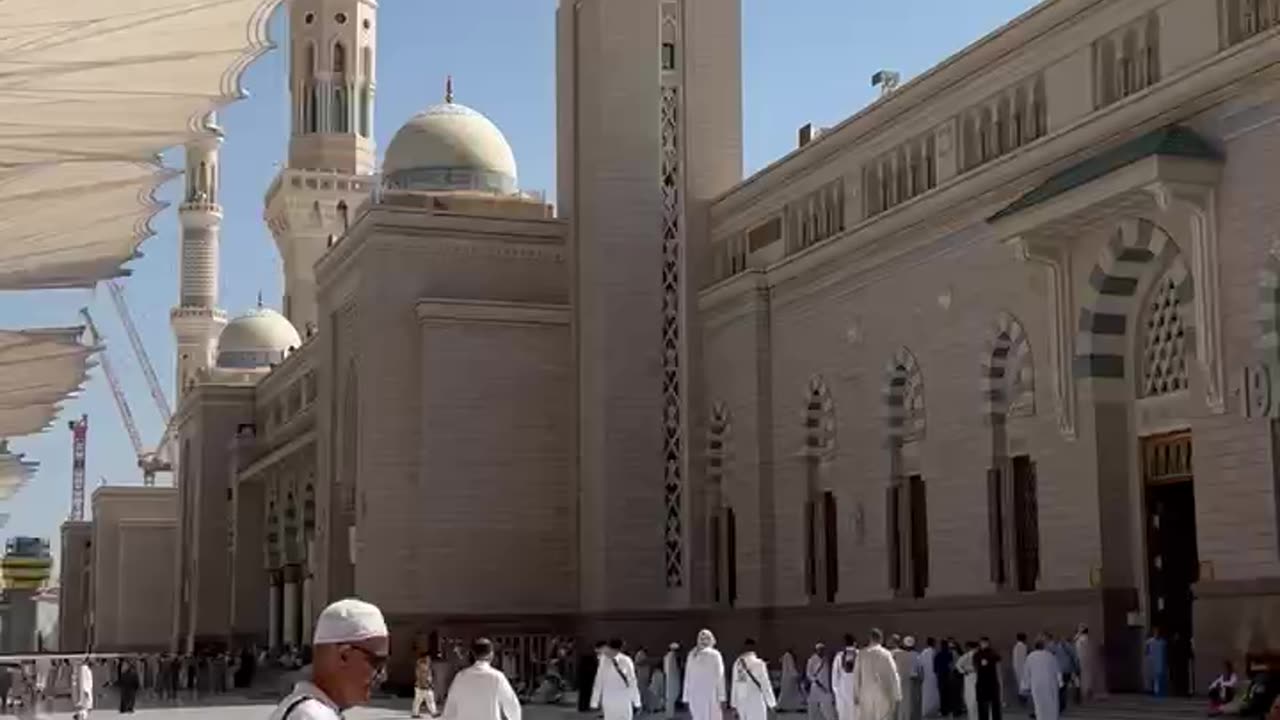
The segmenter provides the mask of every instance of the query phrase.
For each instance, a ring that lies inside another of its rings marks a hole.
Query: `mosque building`
[[[167,639],[178,650],[242,643],[304,645],[324,604],[352,594],[380,605],[391,624],[397,673],[418,648],[484,632],[535,657],[553,637],[621,635],[654,649],[709,624],[729,647],[750,634],[771,652],[876,626],[919,636],[985,632],[1003,646],[1018,631],[1093,629],[1112,690],[1139,686],[1142,638],[1154,629],[1194,643],[1202,678],[1223,659],[1280,647],[1280,405],[1272,395],[1280,345],[1280,201],[1273,188],[1280,156],[1280,7],[1270,0],[1048,0],[825,132],[803,131],[796,151],[743,180],[740,0],[561,0],[557,16],[557,207],[520,188],[514,154],[497,126],[452,96],[407,120],[376,167],[372,136],[378,6],[370,0],[295,0],[289,5],[292,125],[287,164],[267,191],[265,217],[284,260],[283,314],[261,305],[229,321],[216,306],[217,142],[189,148],[181,304],[173,313],[179,348],[173,596]]]

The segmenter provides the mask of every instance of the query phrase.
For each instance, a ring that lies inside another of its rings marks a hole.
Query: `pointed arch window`
[[[332,132],[341,133],[345,133],[349,131],[349,109],[347,89],[340,86],[333,89],[333,103],[331,109],[331,118],[330,127]]]
[[[320,102],[320,92],[318,87],[313,85],[307,94],[307,107],[305,108],[306,122],[305,126],[308,132],[314,133],[319,131],[318,122]]]
[[[345,73],[347,64],[345,46],[340,42],[336,42],[333,47],[332,60],[332,72],[336,74],[341,74]]]

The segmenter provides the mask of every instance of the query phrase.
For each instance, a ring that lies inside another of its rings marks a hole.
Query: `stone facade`
[[[229,489],[234,468],[230,462],[241,427],[253,425],[253,385],[245,382],[207,383],[197,381],[184,395],[174,418],[179,457],[176,473],[178,501],[178,535],[174,560],[174,611],[172,615],[172,642],[175,649],[192,650],[199,644],[224,641],[227,635],[231,587],[229,580]]]
[[[1151,625],[1194,637],[1202,677],[1225,658],[1280,645],[1271,621],[1280,571],[1271,420],[1250,417],[1236,377],[1261,362],[1257,270],[1270,264],[1274,208],[1264,189],[1280,139],[1280,111],[1272,68],[1280,53],[1274,32],[1243,38],[1226,3],[1154,2],[1044,4],[720,197],[711,209],[715,275],[701,293],[709,404],[731,420],[722,494],[740,526],[735,565],[738,607],[764,609],[766,634],[793,638],[798,622],[817,633],[816,617],[874,621],[917,633],[978,626],[1004,642],[1016,629],[1068,631],[1081,620],[1100,630],[1113,687],[1135,687],[1140,639]],[[1158,531],[1166,483],[1195,495],[1176,532],[1194,536],[1189,550]],[[1035,510],[1015,499],[1018,467],[1030,463]],[[1019,588],[1020,546],[1034,545],[1034,583]],[[828,494],[835,512],[806,523],[806,503]],[[806,576],[815,570],[838,587],[828,595]],[[1190,562],[1191,580],[1171,577],[1178,562]],[[913,505],[925,507],[919,533],[913,533]]]
[[[875,625],[920,636],[982,631],[1006,647],[1014,632],[1091,625],[1114,690],[1137,687],[1142,637],[1155,625],[1194,638],[1201,677],[1224,658],[1280,646],[1280,493],[1275,466],[1280,265],[1271,182],[1280,152],[1280,30],[1236,0],[1047,1],[749,178],[741,177],[739,8],[736,1],[562,2],[558,15],[559,217],[530,195],[372,185],[362,138],[342,139],[336,174],[293,168],[268,192],[268,216],[285,256],[293,323],[316,323],[299,347],[279,348],[281,360],[247,373],[210,372],[179,407],[181,500],[176,641],[302,643],[325,602],[354,593],[381,605],[392,623],[398,674],[421,644],[487,633],[530,651],[553,635],[619,635],[654,648],[709,624],[729,647],[752,635],[768,653]],[[448,103],[414,117],[415,134],[458,122],[488,138],[477,158],[511,157],[474,112]],[[403,181],[490,178],[514,185],[514,167],[404,167]],[[325,142],[294,138],[294,160],[325,154]]]
[[[97,651],[155,651],[169,648],[173,604],[174,567],[168,559],[175,550],[178,491],[173,488],[137,487],[101,487],[92,496],[93,515],[91,549],[93,556],[90,577],[92,599],[91,626],[87,646]],[[66,636],[64,643],[72,641],[75,636]]]
[[[61,528],[61,553],[59,565],[58,651],[83,651],[88,644],[92,557],[92,524],[84,521],[66,521]]]

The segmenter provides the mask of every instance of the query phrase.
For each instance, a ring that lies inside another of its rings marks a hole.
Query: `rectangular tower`
[[[579,374],[578,418],[582,608],[591,611],[687,606],[697,601],[692,572],[697,549],[689,547],[699,510],[689,485],[696,461],[702,400],[690,394],[698,360],[692,319],[707,240],[704,228],[709,201],[742,179],[741,0],[561,0],[558,12],[558,202],[561,214],[572,222],[576,272],[575,321]]]
[[[290,39],[288,49],[292,118],[288,162],[266,194],[265,218],[280,251],[285,277],[284,314],[305,339],[317,329],[314,265],[333,239],[341,236],[371,193],[376,159],[373,135],[377,5],[376,0],[292,0],[288,7]]]

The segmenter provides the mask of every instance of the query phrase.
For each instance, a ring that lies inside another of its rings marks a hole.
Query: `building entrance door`
[[[1143,439],[1144,505],[1146,524],[1146,547],[1149,620],[1151,628],[1159,628],[1168,645],[1169,690],[1175,694],[1189,693],[1189,665],[1193,634],[1193,584],[1199,580],[1199,568],[1192,460],[1192,443],[1189,431]]]

